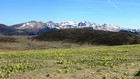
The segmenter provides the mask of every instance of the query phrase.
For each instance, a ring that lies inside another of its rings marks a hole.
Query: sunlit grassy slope
[[[126,45],[124,46],[103,46],[82,48],[78,48],[58,49],[38,50],[17,51],[10,51],[0,52],[0,79],[140,79],[140,75],[137,75],[140,69],[140,45]]]

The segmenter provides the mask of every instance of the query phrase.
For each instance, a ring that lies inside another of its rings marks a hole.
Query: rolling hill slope
[[[43,41],[63,41],[75,43],[82,44],[86,43],[90,44],[105,45],[116,45],[131,44],[139,44],[140,42],[140,36],[138,35],[126,33],[118,32],[101,31],[97,30],[81,29],[80,29],[62,29],[58,30],[50,31],[41,35],[34,37],[35,39]]]

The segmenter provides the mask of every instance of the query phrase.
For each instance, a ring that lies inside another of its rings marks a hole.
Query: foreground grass
[[[0,79],[139,79],[140,75],[134,76],[139,73],[140,67],[140,45],[130,45],[126,46],[105,46],[81,48],[77,48],[59,49],[38,50],[16,51],[6,51],[0,52]]]

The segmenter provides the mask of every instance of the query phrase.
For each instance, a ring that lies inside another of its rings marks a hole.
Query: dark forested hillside
[[[12,35],[16,34],[16,29],[15,29],[12,27],[6,26],[8,25],[0,24],[0,34],[5,35]]]
[[[50,31],[41,35],[34,37],[35,39],[43,41],[65,41],[75,43],[82,44],[86,43],[90,44],[103,45],[118,45],[133,44],[139,44],[140,42],[140,36],[135,34],[126,33],[116,32],[100,31],[96,30],[82,29],[62,29],[58,30]]]

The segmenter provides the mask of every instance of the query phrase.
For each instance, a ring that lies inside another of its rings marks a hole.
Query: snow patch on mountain
[[[88,28],[92,29],[91,28],[95,30],[102,30],[106,31],[119,32],[128,32],[133,33],[140,34],[140,30],[139,29],[135,29],[123,28],[119,26],[111,24],[99,24],[93,23],[86,21],[77,22],[73,21],[65,21],[58,23],[52,22],[54,21],[42,22],[31,21],[29,22],[24,23],[20,26],[17,26],[16,29],[21,30],[28,30],[28,32],[35,32],[35,34],[38,32],[46,32],[53,29],[60,29],[75,28]]]

